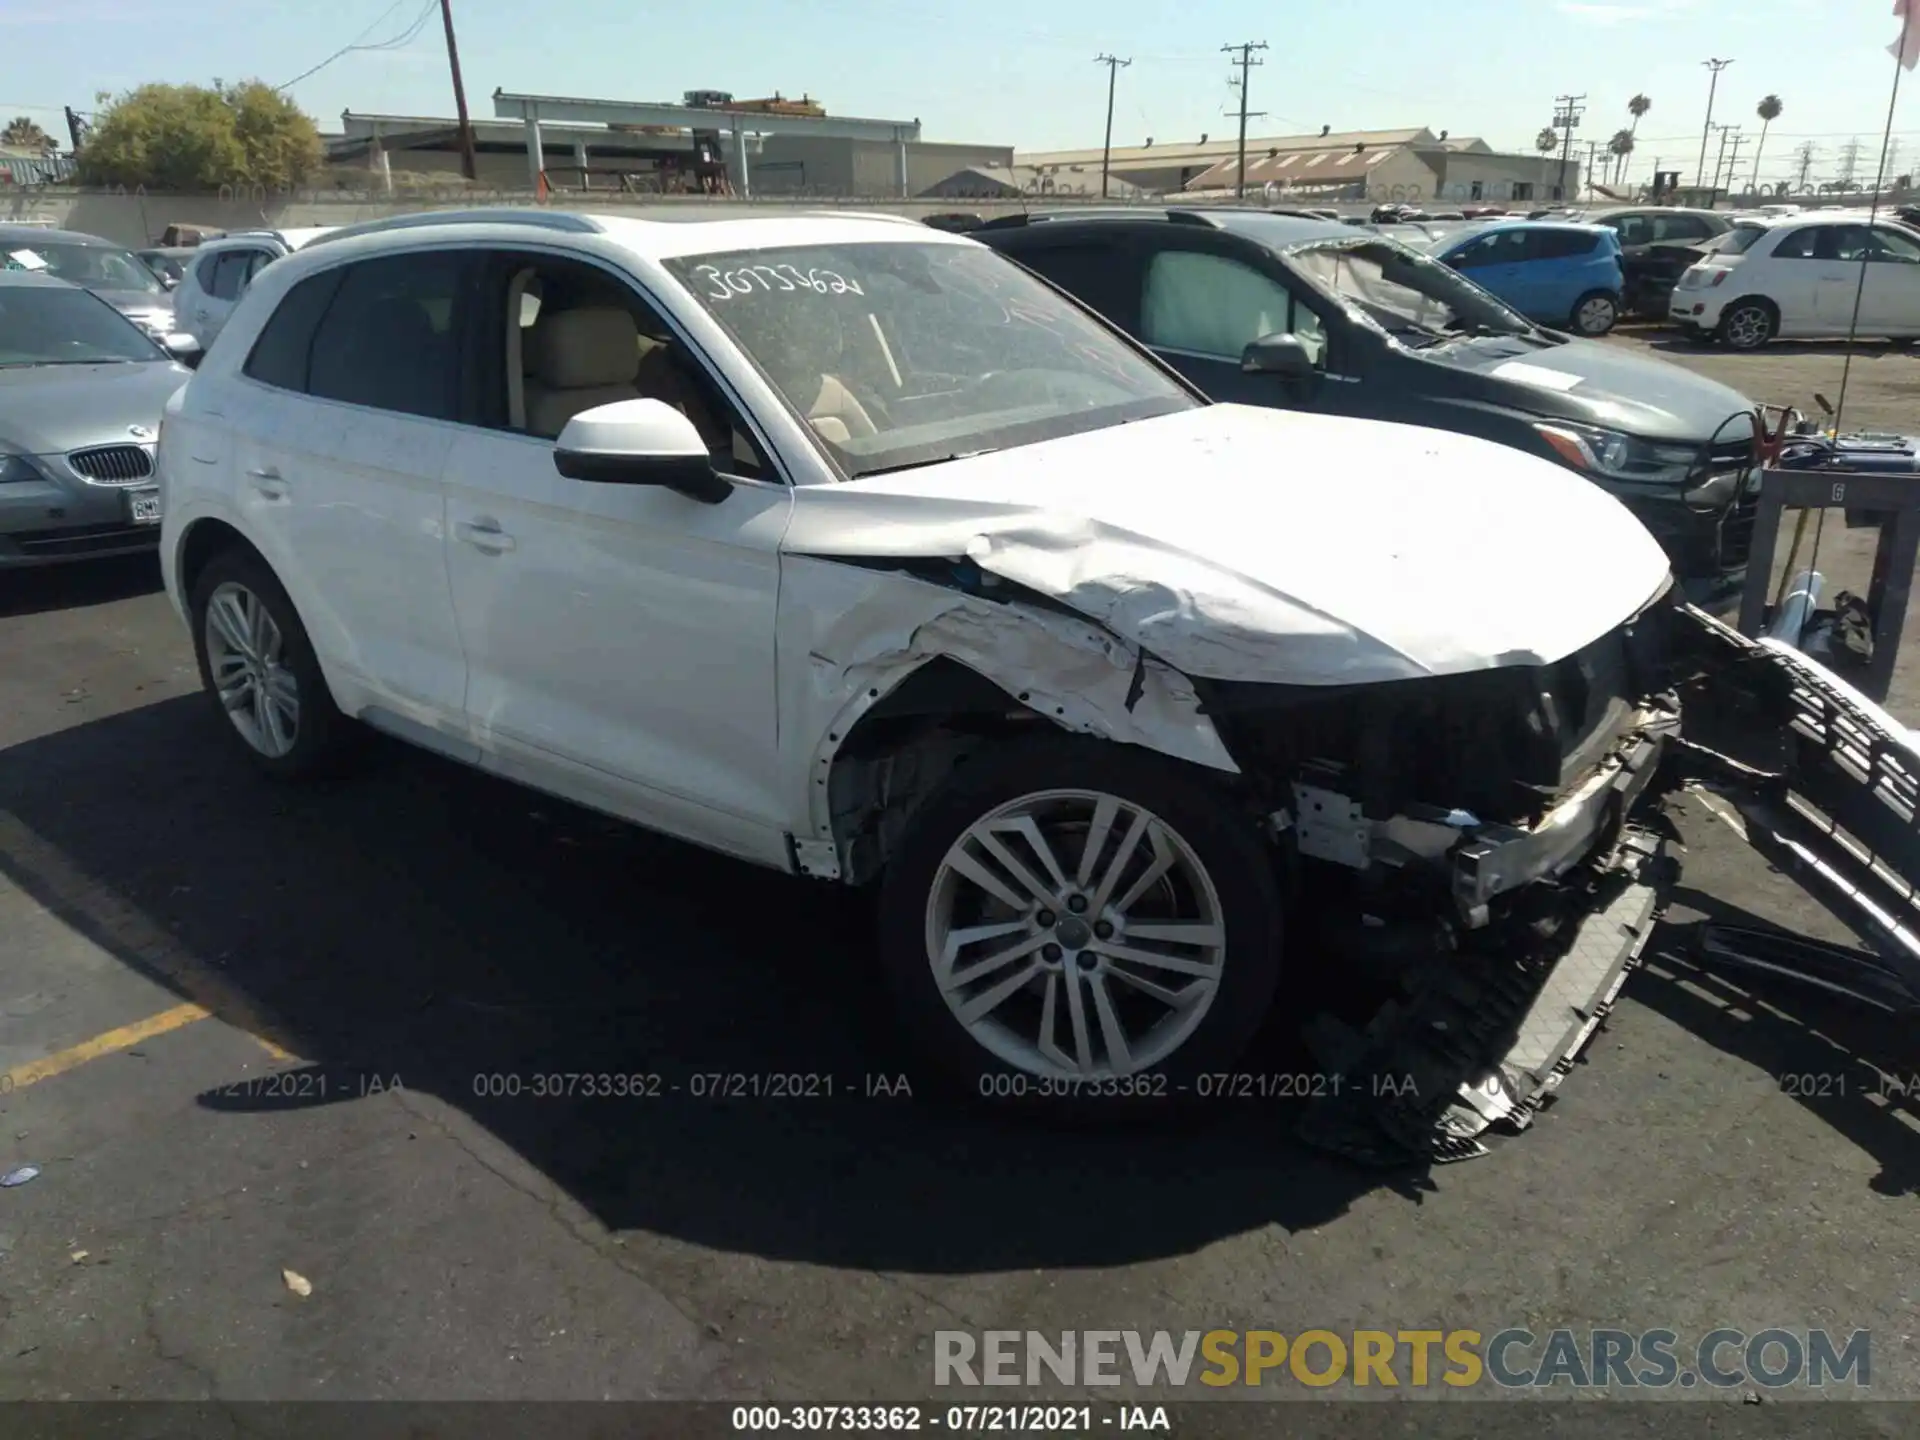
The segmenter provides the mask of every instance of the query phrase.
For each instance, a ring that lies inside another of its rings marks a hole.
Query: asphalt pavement
[[[1844,933],[1712,820],[1686,808],[1683,888],[1620,1008],[1539,1124],[1479,1160],[1422,1173],[1366,1173],[1300,1149],[1291,1101],[1236,1100],[1174,1128],[1085,1132],[991,1119],[899,1093],[859,902],[671,844],[383,741],[341,780],[295,789],[261,781],[225,743],[148,561],[0,576],[0,1073],[0,1173],[31,1163],[39,1176],[0,1193],[0,1399],[706,1399],[844,1402],[929,1395],[935,1330],[1577,1328],[1872,1330],[1872,1396],[1920,1398],[1914,1319],[1920,1056],[1905,1025],[1792,990],[1710,976],[1685,957],[1698,917],[1756,918],[1831,938]],[[1751,357],[1679,355],[1772,400],[1837,384],[1838,358],[1809,346]],[[1862,424],[1911,427],[1920,358],[1889,350],[1856,367],[1849,410]],[[1909,1417],[1879,1407],[1826,1406],[1820,1434],[1893,1435]],[[775,1075],[814,1076],[804,1100],[752,1094]],[[1292,1063],[1276,1038],[1248,1069]]]

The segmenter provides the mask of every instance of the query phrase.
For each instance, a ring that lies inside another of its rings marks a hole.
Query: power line
[[[1240,73],[1238,83],[1240,96],[1236,183],[1236,195],[1244,199],[1246,187],[1246,146],[1249,94],[1248,80],[1250,68],[1265,63],[1253,58],[1254,52],[1268,49],[1266,42],[1244,42],[1238,45],[1223,45],[1222,52],[1230,54],[1238,51]]]
[[[1109,193],[1110,155],[1117,76],[1117,70],[1132,65],[1132,59],[1121,59],[1109,54],[1104,53],[1095,57],[1095,63],[1105,64],[1109,70],[1109,79],[1102,161],[1102,199],[1107,198]]]
[[[400,34],[387,40],[373,43],[361,43],[365,36],[382,24],[405,0],[396,0],[352,42],[331,54],[317,64],[275,89],[284,92],[349,54],[365,52],[386,51],[403,48],[417,38],[438,5],[438,0],[427,0],[410,26]]]
[[[1810,175],[1817,148],[1810,140],[1798,147],[1795,160],[1797,183],[1796,193],[1805,194],[1810,183]]]

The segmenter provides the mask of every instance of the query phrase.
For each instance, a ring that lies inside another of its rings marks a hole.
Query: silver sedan
[[[179,358],[194,359],[196,346],[181,336],[164,348],[105,301],[66,282],[28,271],[0,271],[0,569],[152,550],[158,540],[161,501],[153,468],[153,450],[164,406],[191,374]]]

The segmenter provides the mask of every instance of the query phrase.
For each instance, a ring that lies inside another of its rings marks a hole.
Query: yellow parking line
[[[209,1017],[212,1012],[197,1004],[187,1003],[103,1033],[52,1055],[12,1068],[6,1072],[0,1091],[18,1090],[76,1068],[102,1056],[128,1049],[147,1039],[175,1030]]]

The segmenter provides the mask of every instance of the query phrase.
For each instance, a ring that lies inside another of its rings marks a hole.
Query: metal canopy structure
[[[541,131],[542,123],[673,127],[696,131],[725,132],[733,136],[732,163],[742,198],[750,195],[749,136],[797,136],[888,143],[897,146],[900,189],[903,197],[908,193],[907,144],[920,140],[920,122],[864,118],[795,116],[683,105],[513,93],[496,90],[492,96],[495,118],[522,121],[525,127],[529,169],[536,186],[544,167]]]

